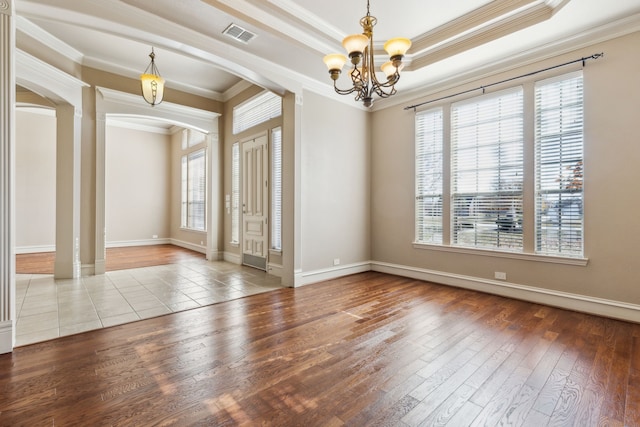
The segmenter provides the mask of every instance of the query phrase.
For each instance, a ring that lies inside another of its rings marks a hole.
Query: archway
[[[95,201],[95,257],[92,271],[83,271],[83,274],[103,274],[106,269],[105,261],[106,237],[106,188],[106,126],[109,118],[149,118],[166,122],[184,128],[194,129],[207,134],[208,170],[214,172],[210,174],[207,189],[207,223],[209,224],[206,241],[206,259],[217,259],[219,250],[218,246],[221,229],[220,213],[221,193],[221,177],[219,173],[221,167],[220,148],[218,138],[218,113],[211,112],[166,102],[153,107],[143,104],[139,96],[100,87],[96,87],[96,136]]]

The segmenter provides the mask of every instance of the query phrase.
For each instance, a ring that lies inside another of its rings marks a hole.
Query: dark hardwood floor
[[[640,325],[379,273],[370,272],[294,289],[288,288],[192,310],[18,348],[11,354],[0,355],[0,426],[140,426],[173,425],[229,426],[233,425],[302,426],[505,425],[528,426],[640,426]]]
[[[178,263],[187,261],[191,259],[204,259],[204,254],[170,244],[163,244],[161,245],[109,248],[106,249],[106,271],[112,271],[142,267],[146,267]],[[16,255],[16,272],[20,274],[54,274],[55,252],[46,252],[44,253],[38,253],[20,254]]]

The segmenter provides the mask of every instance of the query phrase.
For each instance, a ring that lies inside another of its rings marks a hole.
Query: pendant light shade
[[[145,71],[140,77],[141,82],[142,96],[146,102],[153,106],[160,104],[162,102],[164,93],[164,86],[165,80],[160,75],[155,63],[155,54],[153,48],[149,56],[151,58],[151,62]]]

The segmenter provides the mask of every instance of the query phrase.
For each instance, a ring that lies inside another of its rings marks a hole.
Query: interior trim
[[[626,303],[618,301],[534,287],[501,281],[480,278],[388,263],[371,261],[372,270],[447,285],[488,293],[571,310],[638,323],[640,323],[640,305]]]
[[[11,320],[0,322],[0,354],[9,353],[13,350],[13,321]]]

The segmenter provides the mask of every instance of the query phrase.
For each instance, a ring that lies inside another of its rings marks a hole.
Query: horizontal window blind
[[[188,204],[188,159],[186,155],[181,157],[181,228],[188,228],[188,212],[187,208]]]
[[[272,187],[271,200],[272,213],[271,214],[271,249],[278,250],[282,250],[282,133],[281,128],[272,129],[271,136],[271,183]]]
[[[205,149],[188,154],[188,196],[187,219],[187,227],[194,230],[205,231],[206,229],[206,162]]]
[[[418,113],[415,118],[416,144],[415,167],[416,175],[415,194],[416,242],[422,243],[439,244],[443,243],[443,219],[442,215],[443,209],[442,199],[443,183],[443,118],[441,108]]]
[[[453,104],[451,108],[451,164],[452,168],[451,197],[452,244],[465,247],[522,251],[523,243],[522,237],[523,147],[523,89],[519,87],[513,89],[479,97]]]
[[[237,134],[243,131],[273,118],[281,116],[282,112],[282,99],[277,95],[270,92],[265,92],[233,108],[233,134]]]
[[[536,251],[542,254],[576,256],[583,256],[583,119],[583,84],[582,73],[578,72],[561,78],[538,82],[535,89],[536,140]]]
[[[237,142],[232,145],[231,180],[232,187],[231,192],[231,243],[239,243],[239,221],[240,217],[239,213],[240,197],[240,160],[239,143]]]
[[[193,129],[183,129],[182,133],[182,137],[181,146],[183,150],[190,148],[202,143],[206,141],[206,133],[201,132]]]

